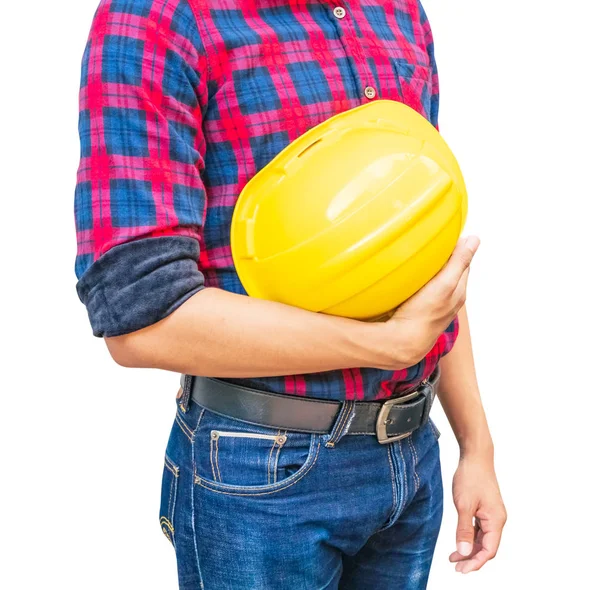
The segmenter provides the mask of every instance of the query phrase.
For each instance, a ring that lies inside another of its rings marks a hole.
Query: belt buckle
[[[379,444],[387,444],[404,439],[410,435],[412,431],[404,434],[393,436],[388,436],[387,429],[389,415],[393,406],[404,404],[423,394],[420,387],[415,391],[401,397],[392,399],[384,402],[378,414],[376,425],[376,434]]]

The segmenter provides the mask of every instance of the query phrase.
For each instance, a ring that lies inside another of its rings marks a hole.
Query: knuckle
[[[495,522],[497,522],[500,526],[504,526],[504,525],[507,521],[507,514],[505,510],[501,510],[494,514],[492,516]]]
[[[456,507],[459,513],[469,513],[470,515],[470,503],[467,499],[458,498],[455,502]]]

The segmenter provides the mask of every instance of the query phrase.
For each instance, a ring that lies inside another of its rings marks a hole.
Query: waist
[[[407,437],[426,422],[439,385],[440,369],[436,367],[428,380],[424,379],[407,393],[383,402],[369,401],[328,401],[304,397],[275,394],[245,387],[218,379],[182,375],[181,382],[182,386],[179,406],[184,415],[188,411],[191,402],[214,413],[254,425],[301,432],[325,434],[329,432],[332,438],[341,433],[375,435],[382,445]],[[327,445],[334,446],[336,441],[332,439]]]
[[[311,374],[247,379],[223,379],[223,381],[249,388],[277,394],[284,394],[325,400],[342,401],[350,400],[361,401],[383,400],[397,397],[415,388],[420,383],[431,376],[443,354],[431,352],[418,364],[403,370],[394,372],[370,368],[350,369]],[[446,348],[449,352],[451,345]]]

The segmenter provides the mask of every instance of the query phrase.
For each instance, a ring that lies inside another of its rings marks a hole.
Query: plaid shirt
[[[79,296],[86,303],[95,335],[110,336],[138,329],[164,318],[205,284],[243,295],[244,291],[232,262],[229,237],[233,208],[244,185],[284,147],[312,127],[334,115],[378,98],[400,101],[412,107],[437,126],[438,82],[430,26],[419,0],[348,0],[337,2],[311,0],[102,0],[94,19],[83,60],[80,111],[81,156],[75,202],[78,249],[76,264]],[[382,399],[399,393],[428,376],[457,339],[458,323],[455,319],[420,364],[396,372],[365,368],[284,377],[237,380],[243,384],[271,391],[333,399]]]

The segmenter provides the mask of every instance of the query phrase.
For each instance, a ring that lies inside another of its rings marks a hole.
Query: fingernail
[[[478,237],[474,236],[470,236],[466,239],[465,246],[465,247],[472,251],[474,251],[478,246],[480,241]]]
[[[457,545],[457,552],[464,556],[468,556],[471,554],[472,550],[472,546],[470,543],[466,542],[458,542]]]

